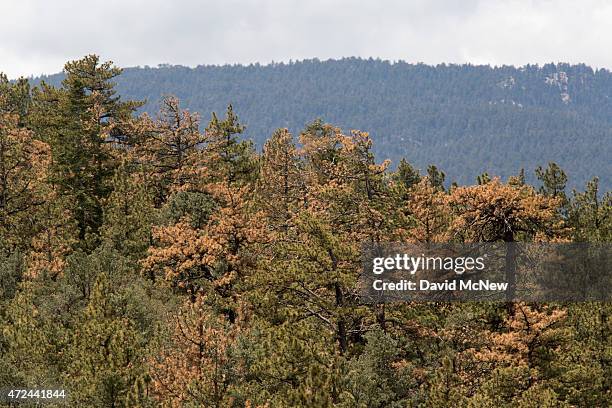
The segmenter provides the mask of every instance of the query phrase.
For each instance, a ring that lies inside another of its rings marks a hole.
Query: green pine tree
[[[113,144],[121,141],[124,136],[123,125],[131,119],[132,114],[141,103],[132,101],[124,102],[116,95],[113,79],[122,72],[110,62],[100,63],[99,56],[89,55],[82,59],[66,63],[64,70],[66,75],[61,88],[54,88],[44,83],[34,90],[31,120],[37,135],[50,144],[53,156],[51,181],[58,187],[61,194],[70,197],[74,205],[71,209],[78,224],[79,239],[83,242],[88,234],[95,234],[103,223],[102,201],[111,193],[110,182],[115,164],[111,148]]]

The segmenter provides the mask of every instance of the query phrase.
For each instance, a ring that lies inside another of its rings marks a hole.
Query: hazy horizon
[[[60,0],[53,2],[32,0],[0,3],[0,14],[11,17],[0,28],[0,70],[12,78],[54,74],[61,70],[65,62],[93,52],[121,67],[165,64],[189,66],[281,62],[314,58],[325,60],[349,56],[418,62],[434,65],[439,63],[507,65],[544,64],[551,62],[583,63],[594,68],[612,68],[612,55],[601,51],[612,46],[612,4],[599,0],[588,0],[583,2],[536,0],[397,1],[359,2],[336,0],[302,2],[295,0],[229,0],[225,2],[186,0],[169,3],[158,0],[139,0],[95,2]]]
[[[560,65],[567,64],[573,66],[580,65],[584,65],[591,68],[595,71],[602,70],[610,72],[612,69],[605,67],[596,67],[583,62],[554,61],[546,62],[529,63],[518,65],[506,64],[473,63],[469,62],[457,63],[451,62],[427,63],[419,61],[409,61],[401,59],[397,60],[391,60],[373,56],[369,57],[347,56],[334,58],[334,57],[324,59],[315,57],[294,60],[280,61],[269,61],[267,62],[255,61],[248,63],[228,63],[210,64],[204,63],[192,65],[178,64],[163,62],[153,65],[145,64],[126,66],[120,66],[113,61],[113,63],[123,69],[162,69],[168,67],[179,67],[191,69],[195,69],[201,67],[230,67],[234,66],[247,67],[251,65],[265,67],[276,65],[286,65],[302,63],[312,61],[328,62],[339,61],[350,59],[355,59],[363,61],[373,60],[392,65],[398,64],[419,65],[421,64],[429,67],[444,66],[451,66],[455,65],[460,66],[487,67],[494,69],[498,68],[509,67],[519,69],[530,66],[542,67],[549,64],[556,65]],[[36,75],[25,76],[23,77],[37,79],[35,78],[46,77],[62,74],[63,70],[63,65],[60,69],[54,72],[43,73]],[[107,61],[103,55],[99,55],[101,61]],[[20,77],[9,77],[9,79],[14,80]]]

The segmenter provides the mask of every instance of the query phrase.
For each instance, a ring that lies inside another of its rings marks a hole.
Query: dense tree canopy
[[[135,113],[140,103],[119,98],[114,82],[122,70],[93,56],[66,64],[64,82],[56,87],[45,82],[30,90],[28,81],[0,81],[0,388],[64,386],[74,406],[109,407],[195,406],[214,407],[505,407],[610,406],[612,402],[612,312],[610,303],[460,303],[397,302],[383,305],[363,302],[359,290],[362,245],[398,241],[413,243],[610,241],[612,200],[597,177],[581,190],[565,191],[572,173],[556,163],[534,169],[538,186],[529,185],[524,172],[513,168],[512,177],[482,172],[475,185],[447,185],[447,174],[432,164],[423,173],[416,168],[440,157],[426,155],[420,165],[402,159],[395,170],[390,160],[378,161],[374,152],[385,152],[385,139],[357,130],[348,131],[313,117],[295,134],[281,119],[258,153],[251,141],[243,139],[245,128],[239,115],[245,98],[203,124],[197,114],[184,110],[176,97],[165,96],[157,115]],[[351,60],[327,64],[311,62],[288,66],[224,68],[233,73],[299,70],[307,77],[312,67],[340,70],[328,80],[337,80],[344,69],[364,70],[365,74],[413,75],[449,80],[478,73],[471,81],[480,82],[507,75],[496,93],[516,92],[530,109],[542,103],[529,91],[520,91],[521,78],[533,78],[554,67],[528,67],[514,80],[511,68],[439,67],[397,65]],[[426,120],[428,106],[413,103],[407,135]],[[607,73],[591,72],[585,67],[566,67],[571,78],[583,72],[585,83],[605,81]],[[595,120],[607,122],[603,110],[589,110],[578,89],[571,99]],[[495,104],[487,108],[494,115],[529,115],[518,108]],[[328,88],[329,99],[305,99],[307,104],[328,103],[349,93]],[[122,81],[121,89],[140,86],[134,69]],[[465,120],[485,120],[464,107]],[[466,96],[457,82],[453,103]],[[608,128],[598,128],[589,137],[607,136]],[[406,122],[391,122],[391,137]],[[278,97],[276,110],[292,109]],[[166,75],[164,70],[145,70],[146,75]],[[275,119],[260,112],[262,124]],[[402,88],[387,94],[388,99],[400,95]],[[570,111],[558,121],[570,124]],[[355,126],[370,120],[361,114]],[[415,83],[414,93],[428,91]],[[223,68],[208,69],[223,76]],[[389,119],[382,114],[372,124]],[[545,162],[558,158],[553,151]]]

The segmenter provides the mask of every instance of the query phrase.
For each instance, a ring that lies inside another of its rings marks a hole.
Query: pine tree
[[[155,217],[155,212],[152,194],[147,191],[146,184],[141,182],[135,170],[130,171],[130,163],[123,162],[116,171],[112,183],[113,191],[104,206],[104,223],[101,229],[102,241],[108,243],[125,256],[137,260],[144,258],[147,250],[152,241],[151,230]]]
[[[174,288],[193,295],[203,290],[213,299],[217,299],[220,308],[233,320],[236,285],[253,270],[256,258],[256,243],[264,241],[262,216],[251,211],[247,187],[235,189],[222,184],[213,184],[209,192],[215,201],[221,204],[203,227],[194,227],[187,218],[168,226],[153,227],[153,237],[156,244],[149,249],[149,256],[142,262],[145,273],[154,276],[160,276]]]
[[[484,173],[477,177],[477,184],[481,185],[486,184],[491,181],[491,178],[487,172]]]
[[[427,170],[429,181],[432,186],[440,190],[444,190],[445,173],[437,168],[435,165],[430,165]]]
[[[524,185],[525,185],[525,172],[523,168],[522,167],[518,175],[509,177],[508,182],[509,185],[512,185],[520,187]]]
[[[245,371],[238,394],[246,396],[254,403],[275,406],[291,406],[306,398],[313,398],[304,394],[318,393],[317,399],[332,402],[332,389],[339,389],[341,382],[338,367],[338,360],[333,339],[328,336],[326,332],[321,332],[315,322],[302,320],[298,321],[270,322],[269,314],[257,319],[253,317],[249,322],[250,330],[242,336],[238,351],[243,360]],[[302,386],[320,380],[312,377],[314,371],[332,380],[323,387]],[[312,332],[317,332],[318,336],[313,336]]]
[[[37,223],[37,228],[31,240],[28,262],[27,275],[31,277],[48,277],[55,279],[62,274],[66,265],[66,259],[73,251],[74,247],[78,245],[78,231],[77,224],[73,217],[72,212],[67,208],[71,206],[66,197],[58,197],[57,191],[51,190],[48,194],[48,201],[41,207]]]
[[[256,243],[264,240],[262,216],[254,207],[253,194],[253,182],[257,174],[255,170],[255,157],[251,144],[240,142],[235,138],[243,130],[230,106],[225,120],[219,121],[215,114],[206,131],[207,143],[203,151],[201,165],[203,169],[192,184],[191,191],[209,196],[214,209],[209,218],[197,224],[188,216],[174,223],[153,228],[153,237],[156,242],[149,250],[149,255],[143,262],[144,271],[151,276],[161,276],[174,288],[190,294],[193,299],[198,292],[203,291],[218,303],[218,307],[232,322],[235,317],[234,303],[237,294],[236,287],[254,268]]]
[[[569,215],[569,221],[574,230],[574,239],[578,242],[609,242],[612,238],[612,193],[608,192],[600,198],[599,184],[599,180],[596,178],[587,183],[586,190],[582,193],[574,191],[574,196],[570,204]]]
[[[545,170],[540,166],[536,167],[535,173],[537,177],[543,184],[540,188],[540,193],[546,195],[565,198],[565,189],[567,181],[567,177],[564,171],[554,162],[550,162]]]
[[[451,219],[449,211],[447,194],[432,185],[428,176],[424,177],[407,192],[404,198],[400,203],[404,216],[398,224],[395,235],[405,240],[412,242],[447,242],[450,237],[449,230]]]
[[[202,158],[200,154],[207,137],[199,132],[199,116],[181,108],[179,100],[171,95],[162,99],[160,111],[156,120],[151,120],[146,114],[133,124],[131,143],[135,146],[133,154],[135,162],[144,169],[145,183],[150,184],[155,194],[156,207],[162,206],[173,192],[192,189],[194,181],[198,179]]]
[[[516,304],[517,312],[507,317],[504,330],[480,334],[488,337],[485,348],[475,352],[474,357],[486,367],[484,380],[477,395],[471,398],[481,404],[487,403],[499,406],[557,406],[561,404],[553,390],[555,371],[550,364],[556,359],[554,353],[568,341],[568,330],[561,324],[566,317],[566,312],[560,309],[544,306],[538,308],[523,304]]]
[[[371,152],[371,141],[366,133],[355,131],[349,136],[341,134],[337,128],[317,122],[307,128],[301,137],[304,147],[304,155],[307,205],[296,218],[295,229],[287,243],[276,246],[273,258],[277,261],[264,266],[266,281],[264,288],[273,287],[282,305],[298,311],[299,318],[308,318],[318,322],[324,330],[333,333],[340,353],[347,353],[352,344],[362,342],[362,336],[368,324],[374,324],[374,318],[365,308],[358,305],[355,290],[360,263],[358,257],[361,242],[378,243],[387,226],[384,215],[389,202],[383,176],[387,163],[376,165]]]
[[[40,88],[34,89],[31,119],[35,133],[51,146],[53,158],[51,179],[61,195],[69,197],[73,204],[71,210],[77,222],[80,241],[85,240],[87,234],[96,234],[102,223],[102,202],[110,193],[109,181],[113,173],[113,161],[109,146],[123,138],[123,124],[129,122],[132,114],[141,103],[133,102],[122,102],[115,94],[113,79],[122,72],[110,62],[101,63],[96,55],[89,55],[80,60],[67,63],[64,69],[66,75],[61,88],[57,89],[42,83]]]
[[[107,407],[128,405],[127,401],[134,398],[134,394],[142,382],[146,380],[146,374],[144,370],[141,344],[142,340],[133,323],[127,318],[118,313],[112,301],[112,292],[108,278],[104,272],[97,277],[89,301],[76,328],[68,350],[69,363],[63,380],[73,385],[73,393],[70,397],[73,402],[80,405]]]
[[[24,127],[28,118],[28,114],[31,101],[31,93],[30,84],[27,79],[22,77],[15,81],[9,81],[5,74],[0,72],[0,115],[8,114],[18,116],[18,123],[20,127]]]
[[[232,105],[229,105],[222,121],[214,112],[205,132],[206,140],[204,153],[205,157],[204,162],[207,168],[208,181],[225,183],[229,185],[236,184],[241,184],[254,181],[257,176],[257,164],[253,149],[252,141],[239,141],[238,137],[245,129],[234,112]]]
[[[310,179],[309,184],[324,184],[329,178],[334,177],[333,171],[338,158],[344,136],[341,133],[341,129],[329,124],[325,124],[319,119],[308,125],[300,135],[299,140],[303,147],[302,153],[307,164],[307,175]]]
[[[502,183],[496,178],[483,185],[456,188],[450,193],[449,202],[456,215],[451,228],[453,234],[460,237],[468,242],[494,242],[501,241],[506,243],[505,268],[506,277],[509,287],[506,296],[509,301],[513,301],[516,285],[517,249],[515,243],[520,240],[547,240],[558,239],[565,232],[563,222],[560,216],[561,199],[557,197],[550,197],[537,194],[531,186],[513,186]]]
[[[401,353],[397,339],[379,329],[368,332],[365,336],[366,344],[362,353],[347,361],[347,370],[342,379],[344,388],[351,397],[350,403],[342,406],[374,406],[378,407],[399,405],[401,401],[407,403],[411,387],[414,387],[413,379],[408,377],[409,371],[405,370],[400,358]]]
[[[260,176],[257,186],[257,195],[268,220],[268,225],[275,231],[287,233],[292,220],[300,206],[303,205],[305,190],[304,180],[301,175],[302,165],[295,145],[292,136],[287,129],[278,129],[266,143],[262,152]]]
[[[460,234],[464,239],[475,242],[492,242],[496,241],[513,242],[519,240],[553,238],[561,234],[563,225],[559,216],[560,199],[553,197],[549,197],[537,194],[531,186],[513,186],[501,183],[497,178],[483,185],[456,188],[450,193],[449,202],[457,216],[451,228],[455,234]]]
[[[151,360],[154,396],[165,406],[199,406],[218,407],[233,406],[235,391],[242,378],[242,368],[236,352],[237,343],[243,331],[239,318],[232,324],[209,308],[202,297],[198,296],[195,301],[186,302],[174,321],[174,329],[170,341],[162,347],[160,354]]]
[[[3,376],[9,376],[3,386],[13,386],[17,383],[31,385],[32,387],[43,386],[52,382],[60,383],[61,369],[64,358],[65,347],[68,343],[68,333],[63,326],[58,324],[54,317],[37,296],[38,292],[36,285],[30,282],[26,282],[21,284],[15,296],[2,312],[1,317],[0,347],[2,351],[3,363],[8,372],[3,372]]]
[[[50,157],[49,146],[35,139],[32,132],[19,126],[19,118],[16,114],[0,113],[0,236],[3,246],[7,249],[26,249],[35,227],[32,223],[38,210],[48,199],[45,183]]]
[[[569,332],[567,344],[555,351],[554,358],[550,363],[553,373],[554,388],[560,398],[574,406],[609,406],[612,402],[612,395],[610,391],[612,383],[612,368],[610,364],[612,357],[612,350],[609,346],[612,340],[612,305],[608,302],[587,302],[567,305],[566,328]]]
[[[407,189],[409,189],[416,184],[421,180],[421,176],[418,169],[416,169],[409,163],[405,159],[401,159],[398,165],[397,171],[394,175],[395,181],[400,183]]]

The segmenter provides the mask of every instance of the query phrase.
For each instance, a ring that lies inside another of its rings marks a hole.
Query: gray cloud
[[[216,0],[98,0],[8,0],[0,3],[0,70],[12,77],[58,72],[66,61],[93,52],[121,66],[148,65],[167,63],[187,65],[283,61],[317,57],[322,59],[357,56],[430,63],[448,62],[463,63],[516,64],[558,62],[583,62],[596,67],[612,68],[612,3],[602,0],[445,0]]]

